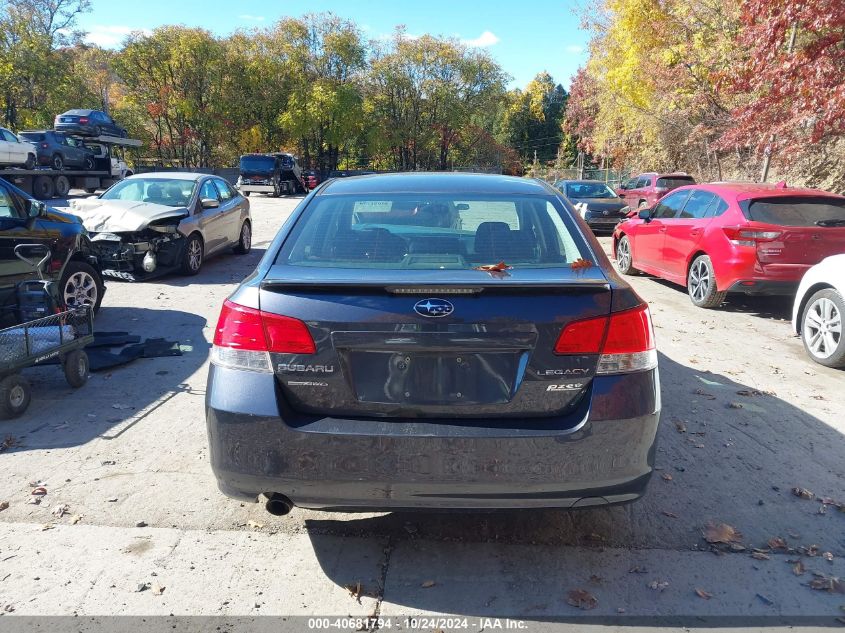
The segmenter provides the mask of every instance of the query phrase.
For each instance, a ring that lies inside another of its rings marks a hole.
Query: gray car
[[[292,506],[344,510],[584,507],[631,501],[642,495],[652,472],[660,404],[657,357],[648,306],[615,271],[581,217],[557,190],[539,181],[500,176],[465,174],[392,174],[329,180],[304,199],[281,229],[256,270],[225,302],[215,331],[206,399],[211,464],[221,491],[235,498],[254,501],[263,492],[270,512],[284,515]]]
[[[560,180],[554,184],[575,207],[593,231],[604,231],[611,232],[619,222],[625,220],[630,209],[625,202],[610,186],[603,182],[594,180]]]
[[[249,202],[222,178],[205,174],[165,172],[131,176],[115,184],[99,196],[70,201],[73,212],[80,217],[90,234],[105,275],[133,280],[139,280],[172,271],[193,275],[198,273],[205,258],[231,249],[240,254],[248,253],[251,247],[252,232]]]

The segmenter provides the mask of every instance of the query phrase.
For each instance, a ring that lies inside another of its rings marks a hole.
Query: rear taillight
[[[41,143],[41,147],[45,149],[47,149],[49,148],[49,144],[45,142],[46,143]]]
[[[555,353],[562,355],[585,354],[600,354],[597,370],[597,374],[613,374],[647,370],[657,366],[657,355],[655,347],[653,328],[648,307],[643,305],[636,308],[612,314],[608,317],[599,317],[572,322],[563,329],[555,346]]]
[[[86,117],[80,117],[78,120],[79,123],[83,124],[87,124],[89,121],[90,120]]]
[[[265,312],[226,300],[219,317],[213,341],[212,362],[223,366],[254,371],[271,372],[272,368],[269,353],[304,354],[313,354],[317,351],[314,342],[306,325],[301,320]]]
[[[779,238],[783,232],[776,230],[765,230],[739,227],[735,226],[723,227],[723,231],[731,242],[736,245],[743,246],[756,247],[759,242],[773,241]]]

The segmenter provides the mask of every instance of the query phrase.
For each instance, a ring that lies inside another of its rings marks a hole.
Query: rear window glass
[[[572,183],[565,186],[565,194],[569,199],[614,198],[618,197],[607,185],[600,183]]]
[[[394,194],[387,196],[323,196],[315,198],[300,218],[277,258],[277,263],[305,266],[335,268],[427,269],[466,269],[503,262],[515,268],[567,267],[575,260],[585,256],[581,239],[569,213],[556,198],[535,196],[525,197],[488,197],[477,195]]]
[[[240,166],[241,170],[261,170],[272,171],[274,168],[276,159],[274,157],[266,156],[244,156],[240,158]]]
[[[746,201],[742,206],[747,218],[752,221],[787,226],[808,226],[845,225],[845,199],[834,198],[821,196],[815,197],[799,196],[767,198]]]
[[[657,179],[655,187],[672,189],[695,183],[694,179],[689,176],[674,176],[672,177],[662,177]]]
[[[45,135],[42,133],[38,133],[22,132],[19,136],[27,140],[39,142],[45,140]]]

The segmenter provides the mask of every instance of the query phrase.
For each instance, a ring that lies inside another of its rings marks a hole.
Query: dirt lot
[[[203,405],[209,346],[221,301],[252,268],[297,200],[252,197],[255,248],[248,256],[227,255],[208,261],[198,278],[172,276],[144,284],[110,282],[96,328],[180,341],[183,357],[143,359],[125,367],[93,375],[83,390],[71,391],[56,368],[30,370],[34,401],[24,418],[1,424],[8,446],[0,456],[0,501],[10,503],[0,514],[0,606],[17,614],[371,615],[450,613],[471,616],[469,631],[485,628],[478,616],[512,616],[534,621],[549,617],[630,616],[822,616],[821,626],[835,625],[845,594],[811,589],[810,583],[829,576],[845,577],[845,513],[817,501],[822,496],[845,501],[845,374],[811,363],[789,328],[790,299],[740,299],[712,312],[693,308],[683,289],[643,276],[631,281],[652,307],[660,352],[663,410],[656,475],[644,500],[628,506],[572,512],[545,511],[481,514],[411,514],[343,515],[295,509],[288,517],[273,518],[259,505],[237,503],[219,495],[209,468]],[[735,546],[714,552],[701,536],[708,522],[729,524],[741,533]],[[598,600],[594,610],[582,611],[567,603],[569,590],[585,589]],[[39,506],[27,502],[37,481],[49,490]],[[816,500],[800,498],[790,491],[797,486],[814,492]],[[767,545],[774,536],[783,539],[787,549]],[[64,517],[52,514],[63,503],[69,507]]]

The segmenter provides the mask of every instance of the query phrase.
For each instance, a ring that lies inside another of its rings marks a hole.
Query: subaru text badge
[[[444,317],[450,315],[454,310],[454,306],[448,301],[440,299],[427,299],[415,303],[414,310],[420,315],[426,317]]]

